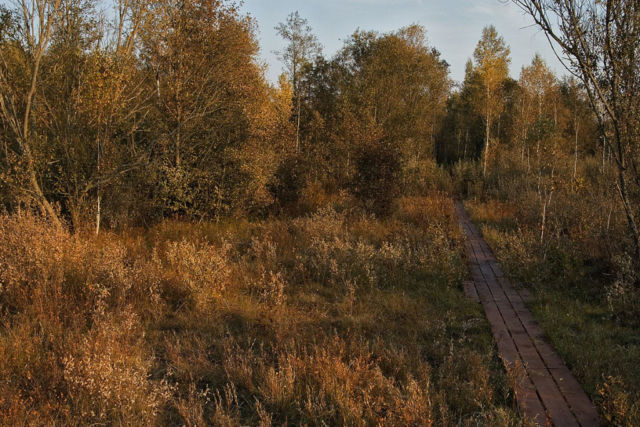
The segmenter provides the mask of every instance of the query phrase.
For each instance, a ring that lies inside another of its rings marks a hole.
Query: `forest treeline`
[[[457,85],[450,79],[448,64],[427,41],[425,28],[415,25],[386,34],[359,30],[347,38],[342,49],[328,58],[304,19],[295,12],[275,29],[283,38],[284,49],[278,53],[286,70],[276,86],[265,80],[265,66],[260,62],[256,22],[229,2],[209,0],[117,2],[114,10],[102,11],[100,2],[54,1],[19,3],[23,8],[2,9],[0,36],[2,56],[0,125],[2,129],[0,198],[7,212],[36,208],[55,222],[62,221],[77,229],[88,226],[150,225],[168,217],[203,219],[262,215],[321,199],[344,190],[354,195],[375,214],[386,214],[395,195],[425,190],[425,185],[445,185],[435,162],[450,166],[461,160],[480,160],[483,178],[504,162],[503,156],[510,152],[534,181],[544,212],[553,201],[553,194],[560,182],[576,190],[584,178],[578,170],[582,159],[601,157],[604,164],[619,164],[623,205],[637,244],[636,164],[633,144],[625,142],[633,131],[627,126],[619,147],[611,143],[623,128],[607,116],[604,102],[591,97],[596,90],[580,79],[564,77],[560,81],[538,55],[521,71],[518,81],[509,77],[510,49],[493,27],[486,27],[466,69],[464,81]],[[541,213],[541,228],[547,226],[546,212]],[[562,174],[561,164],[574,171]]]
[[[428,42],[425,29],[417,24],[388,33],[357,30],[332,57],[326,57],[306,20],[294,12],[273,30],[283,38],[283,50],[276,52],[286,69],[275,86],[265,79],[265,65],[260,62],[256,22],[233,2],[210,0],[116,1],[114,10],[102,11],[100,2],[74,0],[22,1],[1,10],[0,17],[0,200],[7,213],[39,212],[54,224],[74,230],[151,226],[167,218],[202,221],[229,218],[265,218],[283,213],[298,215],[314,212],[331,201],[351,196],[365,212],[381,217],[390,215],[399,197],[423,195],[430,190],[444,190],[474,199],[506,201],[518,207],[514,215],[518,227],[534,230],[540,243],[566,241],[581,247],[584,257],[613,267],[603,267],[602,273],[612,275],[626,264],[635,272],[640,261],[640,237],[637,221],[640,199],[638,95],[636,13],[627,3],[584,3],[578,8],[566,7],[565,2],[517,2],[562,49],[569,76],[558,78],[539,54],[520,70],[518,80],[510,76],[510,48],[492,25],[484,28],[461,83],[451,81],[448,64]],[[627,297],[627,311],[636,316],[638,297]],[[559,29],[547,25],[552,16],[567,23]],[[623,283],[637,283],[636,279],[625,277]]]
[[[0,113],[2,132],[0,198],[7,212],[36,208],[55,222],[62,221],[74,227],[154,224],[166,217],[197,219],[262,215],[345,191],[355,195],[372,213],[385,215],[395,195],[420,191],[442,178],[434,162],[450,166],[462,160],[480,160],[483,177],[505,164],[504,156],[519,157],[525,176],[533,176],[541,204],[541,229],[547,225],[546,212],[560,183],[576,190],[585,178],[578,170],[582,159],[601,157],[604,164],[621,163],[624,204],[632,230],[635,226],[636,192],[635,156],[618,159],[636,146],[622,141],[619,153],[610,141],[619,130],[584,82],[572,77],[559,80],[537,54],[516,81],[509,76],[510,49],[493,27],[486,27],[466,69],[464,81],[456,86],[449,77],[449,65],[427,41],[425,28],[415,25],[386,34],[359,30],[346,39],[343,49],[327,58],[307,22],[295,12],[275,29],[283,38],[284,49],[278,53],[287,71],[275,86],[266,81],[264,64],[260,64],[256,22],[229,2],[209,0],[117,2],[114,11],[102,11],[100,2],[54,1],[20,3],[24,8],[3,9],[0,31],[2,58]],[[600,117],[593,112],[593,107],[603,109]]]
[[[640,173],[638,169],[638,107],[636,13],[626,2],[604,5],[586,2],[576,9],[563,1],[517,2],[562,49],[569,74],[559,79],[538,54],[518,72],[510,69],[510,48],[492,25],[484,28],[461,83],[451,81],[448,64],[428,41],[425,28],[416,24],[390,33],[356,30],[333,56],[326,56],[306,20],[295,11],[272,30],[282,37],[283,50],[276,52],[285,70],[276,85],[267,81],[256,34],[258,23],[232,2],[217,0],[117,1],[106,11],[101,2],[80,0],[20,1],[0,11],[0,200],[6,212],[37,211],[56,224],[77,230],[154,225],[167,218],[201,221],[228,218],[264,218],[284,212],[297,215],[311,212],[344,194],[354,198],[365,211],[381,217],[390,214],[398,197],[424,194],[431,189],[457,192],[464,196],[507,200],[520,206],[516,217],[537,230],[541,244],[549,237],[593,242],[590,258],[611,260],[620,254],[640,263],[640,236],[636,219],[640,205]],[[559,29],[547,25],[552,16],[567,23]]]
[[[2,140],[0,197],[7,211],[36,208],[55,221],[63,220],[75,228],[102,220],[103,224],[152,224],[166,217],[203,219],[260,214],[295,202],[309,186],[337,191],[348,188],[359,194],[380,192],[379,200],[390,196],[403,159],[424,160],[433,158],[433,140],[451,86],[446,64],[426,41],[424,28],[413,26],[388,34],[360,31],[349,37],[342,50],[329,60],[321,56],[318,43],[297,14],[279,29],[290,45],[281,54],[288,71],[275,87],[264,79],[264,65],[260,63],[255,21],[239,12],[234,3],[211,0],[188,1],[118,2],[115,11],[102,12],[100,2],[72,1],[23,2],[25,9],[3,9],[0,31],[2,58],[1,89]],[[372,178],[383,183],[381,188],[367,188]],[[384,167],[374,167],[381,155]]]

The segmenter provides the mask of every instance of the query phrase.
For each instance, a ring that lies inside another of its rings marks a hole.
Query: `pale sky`
[[[389,32],[416,23],[425,26],[430,44],[441,52],[443,58],[450,64],[451,77],[457,81],[463,80],[466,61],[471,58],[484,26],[493,24],[511,48],[511,77],[518,79],[522,66],[530,63],[535,53],[539,52],[558,76],[565,75],[566,71],[553,52],[544,34],[531,27],[531,21],[515,5],[497,0],[257,0],[244,0],[242,10],[258,20],[261,55],[269,66],[268,77],[273,83],[284,69],[272,52],[283,48],[285,43],[276,33],[274,27],[292,12],[299,11],[301,17],[307,19],[315,34],[324,48],[324,56],[330,58],[343,45],[343,41],[357,29]]]

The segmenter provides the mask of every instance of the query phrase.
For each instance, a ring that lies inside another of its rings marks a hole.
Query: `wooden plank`
[[[519,353],[528,371],[532,370],[539,372],[545,372],[547,368],[527,334],[517,334],[512,336]]]
[[[543,332],[524,303],[532,301],[531,293],[518,284],[514,286],[505,276],[491,249],[469,217],[460,201],[456,199],[455,204],[456,212],[467,237],[465,244],[465,250],[474,282],[464,282],[465,295],[481,301],[492,330],[500,355],[508,369],[515,369],[519,363],[522,367],[515,389],[518,406],[527,419],[531,420],[537,425],[552,425],[556,427],[600,427],[597,411],[553,347],[545,341]]]
[[[529,375],[547,412],[555,427],[580,427],[576,419],[549,372],[545,369],[544,371],[540,371],[528,370]]]
[[[505,292],[506,293],[507,293],[509,297],[512,302],[521,302],[521,298],[507,277],[503,276],[498,279],[499,282]]]
[[[477,275],[482,277],[484,282],[484,275],[483,275],[481,267],[479,263],[472,263],[474,264],[470,264],[469,267],[470,270],[473,275]]]
[[[475,281],[477,291],[486,313],[486,308],[485,304],[486,304],[493,301],[490,292],[487,287],[485,282],[482,280],[478,280],[480,281]]]
[[[518,292],[522,299],[525,303],[529,303],[534,301],[534,298],[530,291],[528,289],[522,288],[523,289],[519,289]]]
[[[538,324],[535,320],[530,312],[524,312],[518,309],[518,307],[514,307],[519,318],[521,322],[534,342],[537,339],[543,339],[544,335],[542,330]]]
[[[534,338],[533,342],[536,348],[544,362],[546,366],[550,369],[562,369],[567,367],[554,348],[543,339],[541,338]]]
[[[494,274],[497,278],[502,278],[504,277],[504,273],[502,271],[496,264],[498,264],[494,261],[490,261],[489,264]]]
[[[515,388],[516,400],[520,410],[527,420],[537,426],[548,426],[547,414],[531,381],[525,371],[520,375]]]
[[[580,385],[567,367],[563,364],[561,368],[550,369],[551,374],[558,385],[562,393],[579,422],[582,427],[600,427],[599,414]]]
[[[530,291],[520,282],[514,282],[514,287],[520,296],[522,300],[526,303],[533,302],[534,298]]]

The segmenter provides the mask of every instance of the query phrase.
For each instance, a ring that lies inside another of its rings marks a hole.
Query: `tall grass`
[[[0,334],[0,418],[5,425],[228,425],[496,425],[523,425],[513,405],[511,384],[495,353],[489,329],[479,306],[464,299],[459,286],[466,273],[461,231],[456,224],[451,201],[444,195],[400,199],[391,218],[379,220],[342,201],[300,218],[194,224],[167,221],[152,229],[100,235],[72,235],[31,216],[0,216],[0,300],[2,327]]]

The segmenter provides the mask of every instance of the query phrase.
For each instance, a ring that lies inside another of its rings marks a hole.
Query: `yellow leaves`
[[[544,107],[544,111],[549,111],[549,103],[554,98],[560,97],[559,86],[556,77],[547,64],[537,53],[532,61],[531,65],[522,68],[519,82],[524,91],[527,103],[535,104],[535,110],[540,111],[540,107]]]
[[[272,100],[276,103],[276,108],[281,116],[286,116],[288,121],[289,116],[292,114],[294,106],[293,101],[293,87],[290,82],[286,74],[281,74],[278,81],[278,86],[275,90],[274,99]]]
[[[488,26],[483,29],[482,37],[478,44],[474,53],[477,69],[486,85],[494,88],[496,84],[508,78],[509,72],[510,56],[510,48],[506,45],[504,40],[497,32],[494,26]]]
[[[576,177],[574,181],[574,185],[577,191],[578,190],[582,190],[587,188],[586,186],[587,184],[584,178],[582,177]]]
[[[123,63],[119,64],[112,55],[95,52],[85,62],[86,66],[82,83],[75,91],[74,98],[78,111],[92,119],[99,125],[104,125],[112,115],[123,111],[126,107],[125,95],[132,83],[136,72],[127,71]]]

